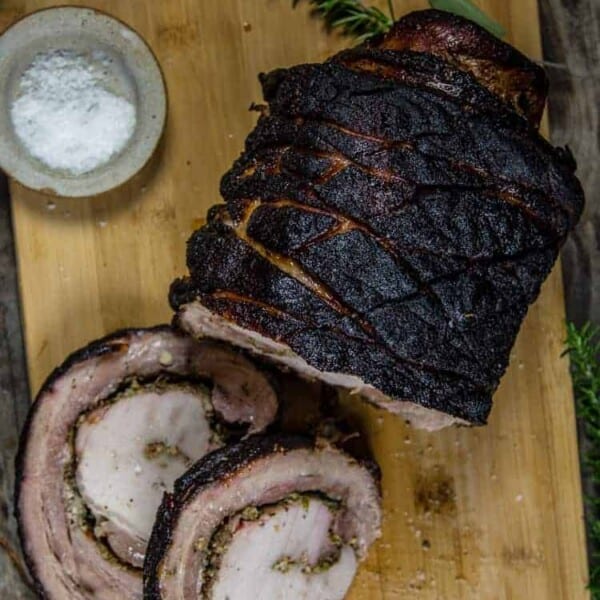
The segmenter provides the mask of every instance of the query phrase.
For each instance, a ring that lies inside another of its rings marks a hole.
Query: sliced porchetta
[[[240,158],[223,179],[221,188],[226,204],[211,209],[207,224],[194,233],[187,245],[188,276],[173,282],[170,299],[181,327],[198,337],[207,336],[229,341],[306,375],[359,393],[373,403],[409,419],[417,428],[436,429],[454,423],[481,425],[486,423],[495,391],[508,363],[511,349],[523,319],[583,209],[583,195],[569,150],[553,147],[537,132],[548,89],[544,70],[516,50],[469,21],[446,12],[424,11],[406,15],[387,35],[337,55],[325,62],[277,70],[261,77],[265,104]]]
[[[325,442],[280,434],[272,436],[252,436],[237,444],[219,449],[204,457],[176,482],[173,494],[166,494],[158,513],[144,567],[144,591],[146,600],[248,600],[340,600],[345,597],[354,577],[358,564],[380,533],[381,513],[378,470],[373,464],[360,462]]]
[[[278,409],[277,397],[266,376],[241,353],[216,342],[199,342],[166,326],[149,329],[121,331],[94,343],[70,356],[46,381],[30,411],[29,419],[22,435],[17,467],[16,513],[24,552],[32,575],[42,596],[54,600],[130,600],[142,597],[141,569],[154,519],[164,491],[198,459],[230,439],[237,439],[245,432],[260,432],[274,420]]]

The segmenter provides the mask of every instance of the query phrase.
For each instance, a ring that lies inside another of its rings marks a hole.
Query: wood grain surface
[[[581,324],[589,320],[600,324],[600,170],[598,166],[600,155],[600,114],[599,110],[600,84],[600,2],[592,0],[542,0],[540,4],[544,39],[545,66],[549,75],[553,90],[550,99],[550,118],[553,143],[570,146],[578,161],[578,173],[586,191],[587,205],[580,224],[565,246],[563,253],[567,301],[570,318]]]
[[[30,398],[23,354],[23,342],[17,288],[17,276],[15,264],[15,252],[11,224],[11,213],[8,197],[7,181],[3,176],[0,180],[0,453],[0,598],[8,600],[30,600],[35,598],[24,564],[19,547],[15,521],[12,517],[15,468],[14,463],[19,434],[26,417]],[[17,13],[12,10],[4,10],[0,3],[0,32],[13,20]]]
[[[166,134],[155,159],[141,175],[118,191],[93,199],[68,201],[43,197],[11,184],[30,381],[34,390],[67,352],[117,327],[151,324],[171,318],[165,297],[170,280],[184,272],[184,244],[191,231],[203,222],[206,209],[218,200],[218,179],[238,154],[255,117],[246,110],[251,101],[260,99],[256,73],[279,66],[323,59],[348,42],[326,35],[317,21],[310,19],[306,7],[293,13],[287,0],[171,0],[162,3],[139,0],[109,0],[81,3],[111,12],[136,28],[152,45],[164,69],[170,98],[170,112]],[[454,429],[436,435],[413,432],[399,420],[348,401],[348,410],[361,417],[384,475],[385,533],[361,570],[351,595],[352,599],[580,600],[586,597],[586,562],[573,404],[566,361],[561,359],[564,319],[562,284],[558,268],[546,283],[541,298],[530,311],[512,356],[511,367],[501,386],[488,428]],[[531,56],[539,57],[540,45],[536,0],[489,0],[479,4],[509,29],[509,40]],[[0,15],[6,20],[55,2],[40,0],[9,0],[0,3]],[[397,14],[425,6],[425,1],[396,0]]]
[[[12,510],[13,483],[15,474],[14,461],[20,430],[24,423],[29,405],[29,394],[23,354],[23,343],[20,324],[18,299],[16,293],[17,283],[13,240],[10,224],[10,207],[7,201],[8,193],[6,181],[3,177],[0,181],[0,424],[0,598],[7,600],[23,600],[33,598],[27,574],[24,567],[17,539],[15,520],[9,517]]]

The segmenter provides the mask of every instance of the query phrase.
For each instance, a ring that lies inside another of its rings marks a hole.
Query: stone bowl
[[[167,111],[167,97],[164,80],[159,64],[149,47],[137,33],[120,21],[104,13],[92,9],[73,7],[59,7],[34,12],[15,23],[0,36],[0,167],[9,176],[31,189],[50,194],[67,197],[89,197],[108,191],[126,182],[143,168],[155,151],[164,129]],[[129,102],[135,109],[135,126],[131,135],[121,149],[101,164],[83,173],[78,173],[43,162],[30,151],[17,132],[11,110],[15,102],[24,94],[22,77],[37,57],[56,51],[64,51],[93,61],[102,59],[102,84],[107,86],[107,92]]]

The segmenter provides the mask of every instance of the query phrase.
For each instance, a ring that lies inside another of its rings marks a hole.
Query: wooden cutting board
[[[152,46],[165,72],[170,101],[168,125],[159,152],[144,173],[118,191],[93,199],[65,201],[29,192],[13,182],[11,187],[31,388],[36,391],[45,376],[68,352],[118,327],[149,325],[171,319],[166,297],[170,281],[184,272],[185,240],[203,221],[206,209],[219,200],[218,180],[238,154],[255,118],[246,108],[260,97],[256,74],[275,67],[322,60],[348,42],[325,32],[305,7],[292,11],[289,0],[100,0],[80,3],[108,11],[136,28]],[[578,600],[589,597],[585,589],[587,575],[582,506],[572,394],[566,360],[560,358],[564,333],[563,293],[559,271],[555,270],[528,316],[512,356],[511,366],[498,393],[488,428],[454,429],[436,434],[415,433],[396,418],[362,407],[353,407],[363,420],[383,473],[385,532],[360,572],[350,597],[356,599]],[[479,4],[509,29],[508,40],[534,58],[541,53],[536,0],[486,0]],[[60,3],[47,0],[6,0],[0,4],[0,19],[3,25],[30,11]],[[426,6],[423,0],[395,0],[397,14]]]

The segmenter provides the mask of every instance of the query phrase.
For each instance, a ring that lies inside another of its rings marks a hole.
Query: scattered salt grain
[[[109,88],[108,76],[111,60],[106,53],[98,52],[84,54],[69,50],[55,50],[37,55],[21,77],[18,96],[11,106],[11,117],[16,135],[31,155],[52,169],[65,171],[73,175],[83,175],[105,164],[125,147],[132,136],[136,125],[136,111],[134,105],[126,99],[115,94]]]
[[[166,351],[162,351],[159,358],[159,363],[163,366],[169,366],[173,364],[173,356],[170,352]]]

